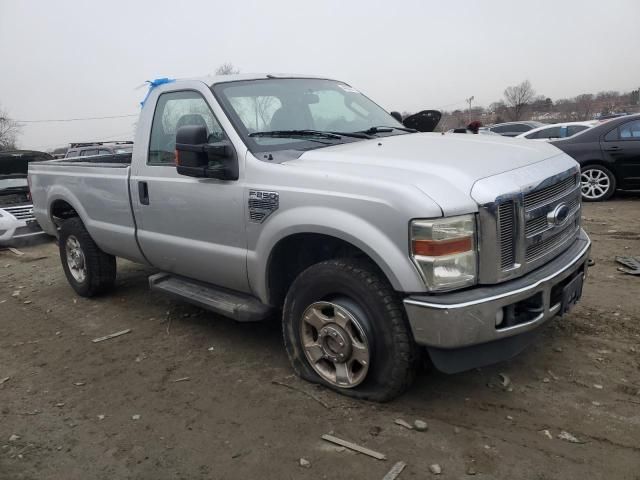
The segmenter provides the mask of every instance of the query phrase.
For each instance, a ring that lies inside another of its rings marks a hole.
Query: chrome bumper
[[[591,245],[589,238],[582,229],[577,239],[570,248],[545,265],[522,277],[497,285],[478,287],[469,290],[442,295],[418,296],[409,296],[403,300],[415,341],[420,345],[442,349],[457,349],[496,341],[528,332],[538,327],[561,311],[561,303],[557,298],[557,291],[554,287],[580,274],[586,275],[587,262]],[[531,318],[516,324],[504,326],[496,326],[496,318],[513,306],[522,305],[518,302],[531,302],[533,299],[539,302],[539,310],[531,314]]]

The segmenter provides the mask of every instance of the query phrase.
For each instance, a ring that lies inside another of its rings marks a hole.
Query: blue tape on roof
[[[174,82],[175,80],[176,79],[164,78],[160,78],[150,81],[146,81],[145,83],[149,84],[149,88],[145,97],[141,103],[141,107],[143,107],[148,97],[154,88],[158,87],[158,86]]]

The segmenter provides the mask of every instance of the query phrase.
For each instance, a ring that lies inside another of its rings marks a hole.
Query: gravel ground
[[[53,242],[25,248],[23,257],[0,251],[0,392],[0,479],[307,479],[381,479],[397,460],[408,463],[399,479],[435,478],[433,464],[441,466],[439,478],[592,479],[640,479],[640,279],[617,272],[614,255],[640,255],[640,197],[627,195],[606,203],[584,205],[584,226],[593,239],[593,260],[582,303],[568,316],[548,323],[533,346],[512,361],[452,376],[422,371],[412,389],[397,401],[382,405],[351,400],[295,378],[289,368],[277,321],[255,324],[238,324],[148,290],[146,277],[154,270],[120,261],[117,290],[107,296],[90,300],[77,297],[66,283]],[[386,454],[384,462],[321,441],[322,434],[329,433]],[[395,419],[426,421],[429,429],[423,433],[394,424]],[[91,339],[129,328],[131,333],[97,344]],[[562,438],[564,431],[577,439],[575,443]],[[299,465],[301,457],[311,462],[307,469]],[[503,388],[503,374],[511,383]]]

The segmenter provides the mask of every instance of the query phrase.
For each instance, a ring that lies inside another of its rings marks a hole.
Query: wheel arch
[[[281,214],[267,222],[261,231],[254,248],[249,250],[247,261],[252,290],[264,302],[274,306],[281,306],[283,285],[274,283],[277,276],[275,272],[292,258],[306,257],[303,262],[297,260],[291,263],[307,267],[311,265],[309,258],[318,262],[341,255],[366,257],[378,268],[396,291],[407,292],[425,291],[425,286],[416,268],[409,258],[408,243],[408,224],[405,232],[393,232],[400,238],[394,238],[362,218],[346,212],[324,207],[309,207]],[[305,251],[314,253],[305,256]]]

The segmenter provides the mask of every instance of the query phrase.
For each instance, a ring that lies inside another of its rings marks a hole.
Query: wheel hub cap
[[[321,329],[318,333],[318,342],[322,347],[325,358],[333,362],[343,362],[351,356],[352,350],[352,345],[348,335],[340,326],[333,324],[329,324]]]
[[[87,273],[86,270],[86,264],[85,257],[79,242],[75,236],[68,236],[65,247],[67,265],[72,276],[77,282],[84,282]]]
[[[587,168],[581,174],[581,189],[583,197],[592,200],[597,200],[605,196],[609,190],[611,183],[609,177],[601,170],[593,168]]]
[[[321,301],[311,304],[303,313],[300,324],[300,337],[304,353],[309,363],[316,373],[329,383],[344,388],[352,388],[358,385],[365,379],[370,363],[369,341],[362,326],[361,322],[355,314],[343,306],[335,303]]]

